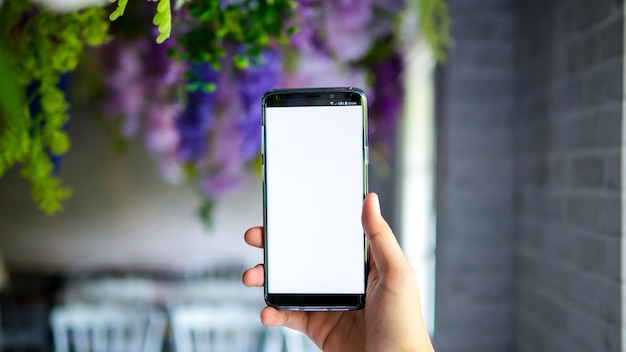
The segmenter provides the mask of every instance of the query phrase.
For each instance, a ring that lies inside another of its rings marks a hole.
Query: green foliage
[[[156,39],[156,41],[159,45],[171,36],[172,20],[170,0],[151,0],[154,2],[158,2],[155,14],[152,21],[155,26],[157,27],[160,34]],[[117,7],[109,16],[110,21],[115,21],[124,14],[129,0],[118,0],[117,3]],[[110,0],[113,4],[116,0]]]
[[[287,38],[295,29],[285,28],[285,24],[293,14],[295,3],[287,0],[244,0],[232,3],[225,6],[217,0],[189,0],[188,11],[192,18],[190,30],[178,39],[179,49],[177,56],[182,59],[193,62],[206,62],[216,69],[220,69],[220,59],[226,54],[225,43],[230,42],[239,43],[242,49],[240,53],[232,53],[234,66],[240,69],[246,69],[250,64],[255,64],[262,51],[270,44],[270,38],[277,38],[279,43],[286,44]]]
[[[212,229],[213,221],[212,216],[214,207],[215,205],[213,200],[204,198],[206,199],[202,199],[201,204],[197,211],[198,218],[201,220],[206,230]]]
[[[45,213],[52,214],[62,209],[61,202],[71,196],[71,191],[63,186],[61,180],[53,174],[53,167],[48,154],[61,155],[67,152],[70,146],[69,139],[63,128],[69,119],[68,111],[69,105],[63,92],[58,85],[60,76],[75,69],[84,45],[97,45],[106,42],[109,22],[103,9],[95,8],[68,14],[58,14],[35,8],[28,2],[19,0],[8,0],[0,10],[0,34],[6,45],[8,61],[16,73],[19,91],[29,91],[28,102],[37,106],[33,110],[23,104],[16,118],[0,120],[0,177],[10,168],[20,162],[23,166],[21,175],[30,180],[32,186],[31,195]]]
[[[24,105],[24,98],[18,83],[18,79],[9,60],[6,50],[2,42],[0,40],[0,77],[3,77],[0,81],[0,102],[0,116],[3,115],[8,119],[18,119],[21,112],[21,109]]]
[[[155,41],[159,44],[163,43],[166,39],[170,37],[171,33],[171,17],[170,0],[152,0],[158,2],[157,11],[153,19],[153,24],[158,26],[159,35]]]
[[[294,14],[295,2],[288,0],[242,0],[225,5],[219,0],[176,0],[176,9],[185,6],[190,18],[185,18],[185,31],[177,40],[177,48],[170,50],[170,55],[178,59],[193,63],[207,63],[219,71],[221,64],[221,60],[227,53],[228,44],[236,43],[241,50],[235,53],[231,52],[233,67],[243,70],[257,63],[262,51],[272,44],[270,38],[275,38],[280,44],[286,44],[288,37],[298,30],[293,27],[286,28],[285,24]],[[172,25],[171,0],[151,0],[158,3],[152,22],[158,27],[159,33],[156,42],[160,44],[171,36]],[[202,82],[190,77],[187,90],[215,91],[215,82]],[[110,21],[116,21],[126,10],[129,0],[117,0],[117,8],[109,15]]]
[[[445,0],[417,0],[417,10],[419,14],[419,18],[420,30],[426,42],[431,49],[433,54],[438,61],[445,62],[446,55],[446,51],[451,41],[450,36],[450,19],[447,5]]]
[[[110,21],[114,21],[118,18],[123,15],[126,9],[127,3],[128,5],[128,0],[120,0],[118,1],[117,2],[117,8],[111,13],[109,17]],[[116,2],[114,1],[116,0],[109,1],[113,3]]]

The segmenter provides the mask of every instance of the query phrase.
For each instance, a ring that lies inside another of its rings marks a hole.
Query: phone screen
[[[266,249],[266,289],[268,294],[287,295],[307,295],[308,299],[315,301],[316,295],[364,295],[366,278],[366,246],[361,221],[361,210],[367,182],[367,141],[365,112],[361,95],[354,93],[342,96],[336,92],[332,96],[339,96],[341,100],[325,99],[321,93],[313,99],[297,95],[285,105],[285,100],[275,106],[268,102],[264,109],[264,177]]]

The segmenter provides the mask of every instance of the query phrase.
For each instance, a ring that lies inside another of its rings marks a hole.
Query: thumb
[[[408,264],[404,255],[390,227],[381,215],[379,199],[376,193],[370,193],[366,198],[363,205],[362,218],[362,224],[366,235],[368,239],[372,255],[378,269],[382,272],[387,272],[391,270],[402,268]]]

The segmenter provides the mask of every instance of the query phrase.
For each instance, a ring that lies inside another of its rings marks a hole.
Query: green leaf
[[[215,83],[211,82],[209,83],[204,83],[200,86],[202,91],[207,93],[211,93],[215,91],[217,87]]]
[[[214,202],[209,199],[204,199],[198,209],[197,214],[202,223],[204,224],[205,230],[211,230],[213,223],[212,219],[212,215],[214,207]]]
[[[241,69],[239,70],[244,70],[249,67],[249,61],[247,57],[237,54],[233,56],[233,62],[236,68]]]
[[[195,82],[189,82],[186,86],[187,90],[192,91],[196,91],[200,90],[201,85],[202,83],[198,81],[193,81]]]
[[[164,12],[168,10],[169,8],[169,1],[164,1],[160,0],[157,6],[157,11],[160,12]]]
[[[226,27],[222,27],[216,31],[216,35],[218,38],[222,38],[226,36],[229,32],[229,29]]]
[[[59,132],[60,131],[55,131],[52,136],[50,144],[50,149],[52,154],[57,155],[63,155],[68,151],[70,147],[70,143],[67,134]]]
[[[169,32],[171,29],[171,21],[163,21],[163,22],[159,24],[158,29],[160,33]],[[168,36],[169,38],[169,35]]]
[[[17,76],[10,62],[6,51],[0,42],[0,76],[3,79],[0,79],[0,110],[8,121],[9,120],[18,118],[21,114],[22,110],[25,106],[22,90],[18,82]]]
[[[162,44],[164,41],[170,37],[170,33],[169,31],[161,33],[157,38],[156,41],[158,44]]]
[[[441,62],[445,62],[446,56],[446,51],[451,41],[450,36],[450,17],[447,4],[444,0],[418,0],[417,6],[417,10],[419,14],[419,24],[420,30],[426,42],[432,51],[435,58]]]
[[[259,154],[251,162],[254,173],[260,178],[263,177],[262,172],[262,158],[260,154]]]
[[[118,0],[118,5],[116,9],[110,14],[109,19],[110,21],[114,21],[124,14],[128,1],[129,0]],[[114,0],[112,1],[113,4]]]
[[[62,209],[62,202],[71,195],[71,191],[63,186],[61,180],[52,174],[53,168],[48,152],[58,155],[66,153],[70,146],[69,138],[63,127],[69,118],[67,111],[69,106],[64,93],[58,86],[60,76],[74,69],[85,45],[99,45],[106,41],[109,23],[105,9],[96,7],[73,13],[61,14],[40,10],[32,11],[20,1],[9,1],[4,4],[0,16],[0,36],[5,37],[12,32],[12,41],[6,42],[7,50],[0,50],[0,109],[5,110],[5,100],[8,94],[20,94],[16,100],[14,96],[7,101],[21,104],[17,112],[5,114],[15,118],[5,119],[5,123],[0,123],[0,176],[9,168],[19,163],[23,165],[21,174],[31,182],[31,197],[45,213],[52,214]],[[27,99],[40,99],[40,110],[32,117],[26,102],[19,100],[26,86],[38,87],[32,91]],[[10,18],[22,19],[18,21],[6,21],[4,17],[6,13],[11,13]],[[128,0],[120,0],[119,5],[123,5]],[[12,68],[7,65],[7,61],[13,64]],[[25,11],[30,11],[28,16],[24,16]],[[7,53],[11,55],[9,61]]]
[[[296,26],[292,26],[287,29],[287,34],[289,35],[293,35],[299,32],[300,30],[300,28]]]
[[[165,14],[162,12],[157,12],[153,18],[153,24],[158,26],[158,25],[162,23],[165,17]]]
[[[158,29],[160,33],[156,40],[157,43],[160,44],[170,37],[171,33],[171,15],[170,0],[153,0],[159,2],[157,6],[157,11],[153,19],[153,24],[158,26]]]

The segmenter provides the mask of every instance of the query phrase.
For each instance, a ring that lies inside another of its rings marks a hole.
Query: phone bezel
[[[367,99],[364,92],[360,89],[351,87],[335,87],[333,88],[316,88],[282,89],[271,90],[265,93],[262,100],[262,170],[263,192],[263,221],[264,229],[267,229],[267,195],[265,161],[265,145],[266,107],[313,106],[334,106],[333,102],[348,102],[352,105],[361,105],[363,120],[363,200],[368,193],[368,136]],[[268,292],[268,270],[265,270],[264,296],[267,304],[278,309],[287,310],[321,311],[338,310],[355,310],[363,308],[365,304],[368,270],[368,244],[364,233],[363,235],[364,253],[364,294],[341,294],[337,293],[319,294],[303,294],[299,293],[287,294],[275,294]],[[264,264],[269,266],[268,255],[268,250],[264,248]],[[264,243],[268,243],[266,238],[268,232],[264,231]]]

